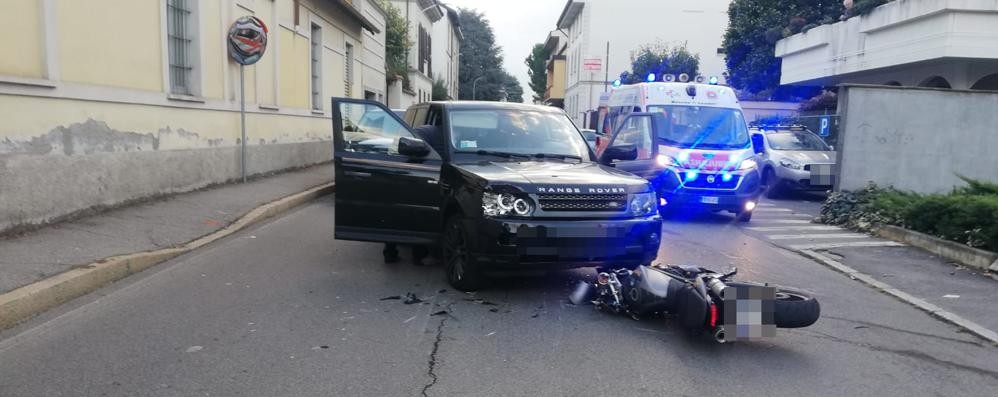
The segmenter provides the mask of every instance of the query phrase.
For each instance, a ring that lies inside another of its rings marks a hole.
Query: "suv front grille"
[[[540,208],[545,211],[624,211],[627,207],[627,194],[538,194]]]

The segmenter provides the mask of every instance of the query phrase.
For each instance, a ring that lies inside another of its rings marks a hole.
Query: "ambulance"
[[[617,168],[641,176],[652,182],[657,190],[661,212],[667,215],[679,211],[701,209],[732,212],[741,223],[750,221],[761,191],[761,176],[747,125],[734,91],[729,87],[717,85],[716,78],[705,79],[698,76],[692,81],[686,76],[663,76],[660,81],[649,75],[648,82],[626,85],[614,82],[614,87],[601,101],[598,111],[596,153],[599,157],[610,148],[619,147],[609,152],[619,153],[624,149],[634,149],[636,156],[632,159],[608,161]]]

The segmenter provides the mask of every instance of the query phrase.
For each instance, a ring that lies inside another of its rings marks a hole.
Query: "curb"
[[[875,232],[878,236],[917,247],[939,256],[985,271],[989,270],[998,272],[998,254],[942,239],[929,235],[895,226],[886,225],[877,228]]]
[[[226,227],[177,247],[116,256],[102,259],[90,264],[84,265],[48,278],[16,289],[0,295],[0,330],[6,329],[49,309],[131,275],[173,258],[192,251],[242,230],[249,226],[287,211],[300,205],[331,193],[335,191],[335,184],[331,182],[290,196],[279,199],[255,208]]]
[[[806,249],[795,251],[806,257],[814,260],[853,279],[858,280],[882,292],[890,295],[947,322],[962,328],[988,341],[994,346],[998,346],[998,333],[941,308],[926,301],[899,290],[868,275],[860,272],[815,251]]]

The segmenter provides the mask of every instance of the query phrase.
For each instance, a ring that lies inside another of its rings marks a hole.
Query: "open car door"
[[[417,137],[394,112],[378,102],[348,98],[332,98],[333,117],[335,182],[335,239],[413,244],[431,244],[437,241],[441,225],[440,204],[442,200],[438,183],[442,158],[425,142]]]
[[[658,151],[657,137],[665,125],[665,119],[660,113],[632,113],[625,116],[609,139],[608,148],[619,146],[634,146],[637,150],[637,157],[632,160],[624,160],[602,161],[602,157],[606,154],[606,150],[601,152],[601,163],[612,164],[617,168],[651,180],[661,169],[656,163]]]

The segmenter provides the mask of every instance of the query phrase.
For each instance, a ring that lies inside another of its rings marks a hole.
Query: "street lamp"
[[[484,76],[480,76],[473,81],[473,100],[477,100],[477,82],[482,79],[486,77]]]

